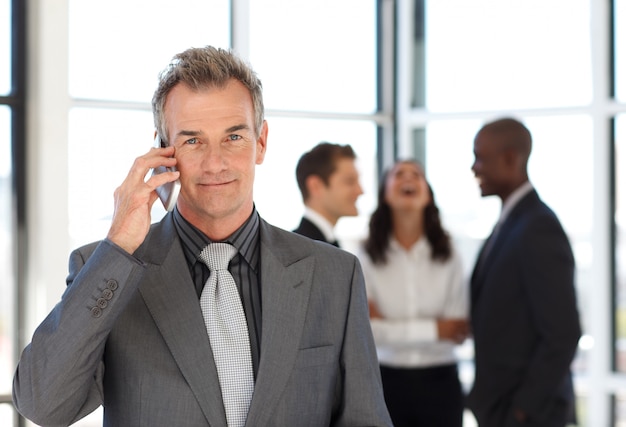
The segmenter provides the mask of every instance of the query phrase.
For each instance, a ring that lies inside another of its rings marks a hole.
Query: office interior
[[[523,120],[533,134],[534,144],[529,166],[529,177],[541,196],[556,211],[572,243],[577,265],[577,292],[583,332],[573,366],[580,426],[626,426],[626,189],[626,0],[174,0],[0,0],[0,355],[0,426],[31,425],[17,414],[11,402],[11,382],[18,356],[34,329],[62,295],[67,273],[67,258],[72,248],[105,237],[113,209],[113,192],[125,176],[135,158],[152,147],[153,127],[150,102],[158,75],[174,54],[191,46],[211,45],[234,49],[251,63],[263,82],[269,135],[266,161],[256,169],[255,204],[262,217],[281,228],[294,229],[304,211],[294,176],[298,156],[322,140],[352,145],[357,154],[364,193],[358,201],[359,217],[341,218],[336,230],[345,250],[354,250],[365,234],[381,172],[397,158],[420,159],[435,193],[444,223],[461,252],[468,277],[480,245],[489,234],[499,214],[500,202],[494,198],[481,198],[471,168],[474,135],[484,122],[507,115]],[[462,382],[469,388],[472,380],[472,349],[470,340],[459,348]],[[76,424],[86,427],[101,425],[98,413]],[[157,203],[152,212],[156,222],[165,212]],[[468,414],[467,427],[475,425]]]

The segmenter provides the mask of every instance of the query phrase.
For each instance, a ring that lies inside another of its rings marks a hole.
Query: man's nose
[[[224,153],[222,147],[218,144],[205,144],[201,150],[202,162],[203,169],[211,171],[222,170],[224,163]]]

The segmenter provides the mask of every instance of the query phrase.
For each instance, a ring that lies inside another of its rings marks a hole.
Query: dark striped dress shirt
[[[238,250],[238,254],[232,259],[229,265],[229,270],[235,280],[242,302],[248,326],[253,367],[255,379],[258,371],[261,340],[261,318],[260,260],[259,225],[260,219],[255,207],[252,213],[248,219],[242,226],[226,239],[222,241],[232,244]],[[208,267],[199,259],[199,255],[208,244],[213,242],[199,230],[181,216],[177,208],[173,212],[174,223],[181,241],[186,260],[187,260],[198,298],[200,297],[204,286],[210,274]]]

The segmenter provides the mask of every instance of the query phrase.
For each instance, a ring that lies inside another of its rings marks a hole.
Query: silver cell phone
[[[177,179],[176,181],[167,183],[156,188],[157,193],[164,207],[168,212],[174,209],[180,190],[180,181]],[[175,167],[170,167],[160,166],[152,170],[152,175],[157,175],[164,172],[171,171],[176,171]],[[157,147],[164,148],[165,146],[162,141],[161,137],[157,134],[155,141],[155,146]]]

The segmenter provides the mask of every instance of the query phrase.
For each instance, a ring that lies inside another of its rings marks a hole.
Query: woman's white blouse
[[[362,246],[357,254],[363,267],[368,299],[375,304],[384,319],[372,319],[371,324],[380,363],[385,366],[402,367],[427,367],[455,363],[456,357],[454,352],[455,344],[451,341],[438,340],[436,320],[440,318],[468,318],[468,295],[466,282],[463,277],[462,263],[459,254],[453,249],[451,257],[444,262],[431,260],[431,247],[426,238],[422,238],[407,252],[394,238],[390,242],[386,264],[373,264]]]

